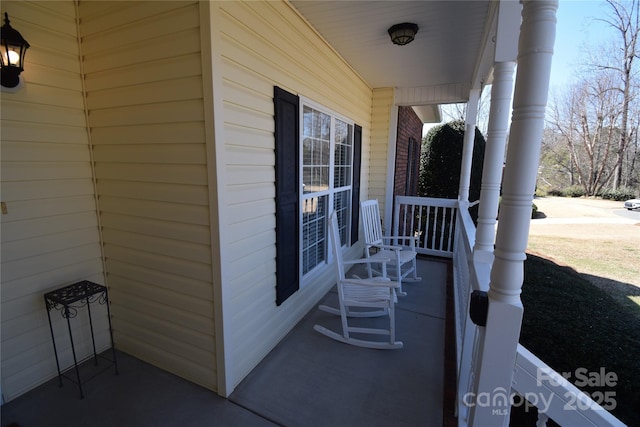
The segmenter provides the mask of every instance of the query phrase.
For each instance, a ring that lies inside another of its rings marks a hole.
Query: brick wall
[[[411,107],[405,107],[401,106],[398,110],[398,120],[394,183],[394,196],[399,195],[408,195],[412,196],[417,195],[417,187],[422,136],[422,128],[423,124]]]

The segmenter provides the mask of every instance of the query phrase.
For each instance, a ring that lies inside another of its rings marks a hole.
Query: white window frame
[[[313,197],[328,196],[325,228],[328,226],[328,218],[333,210],[334,202],[334,195],[344,191],[349,191],[349,218],[347,218],[347,247],[350,243],[349,240],[351,224],[351,217],[353,213],[352,198],[353,190],[354,144],[355,122],[348,118],[322,105],[300,95],[299,112],[300,121],[299,132],[299,142],[300,146],[299,155],[299,219],[300,229],[298,246],[300,254],[299,270],[300,284],[301,288],[312,282],[314,278],[321,273],[323,269],[329,262],[332,256],[328,242],[328,229],[324,230],[325,242],[325,259],[319,263],[305,274],[303,273],[304,269],[304,220],[303,209],[305,198],[303,187],[304,149],[304,108],[308,107],[331,116],[329,167],[329,188],[323,191],[311,193]],[[335,177],[335,150],[336,146],[335,135],[335,123],[336,119],[345,123],[351,127],[351,177],[349,185],[334,189]]]

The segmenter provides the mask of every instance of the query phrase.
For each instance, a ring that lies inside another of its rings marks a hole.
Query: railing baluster
[[[545,427],[547,426],[547,422],[549,419],[549,418],[545,413],[539,412],[538,413],[538,418],[536,423],[536,427]]]

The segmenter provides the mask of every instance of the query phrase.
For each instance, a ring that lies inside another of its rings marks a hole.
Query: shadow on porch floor
[[[397,337],[405,343],[401,350],[372,350],[341,344],[313,331],[316,322],[340,331],[338,319],[314,308],[275,349],[253,370],[228,399],[221,398],[214,393],[123,353],[118,353],[119,376],[107,371],[83,384],[85,399],[79,399],[77,386],[65,380],[63,388],[58,387],[57,378],[2,406],[2,425],[62,427],[193,426],[392,426],[442,426],[445,382],[445,315],[446,287],[449,263],[425,258],[417,264],[423,282],[403,285],[409,296],[400,298],[396,312]],[[329,292],[324,299],[330,303],[338,299],[334,292]]]

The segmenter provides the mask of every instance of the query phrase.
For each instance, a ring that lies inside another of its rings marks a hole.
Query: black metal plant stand
[[[106,287],[89,281],[81,281],[52,291],[44,294],[44,298],[47,312],[57,366],[59,382],[59,386],[62,387],[62,380],[63,374],[61,371],[54,333],[50,313],[52,309],[59,310],[63,318],[67,320],[68,331],[72,350],[76,380],[65,376],[65,378],[77,383],[80,391],[80,398],[84,398],[72,332],[70,319],[77,316],[79,308],[86,306],[88,313],[93,349],[94,365],[98,365],[98,356],[96,349],[91,310],[91,304],[97,302],[101,305],[106,305],[107,312],[112,353],[112,362],[115,367],[115,374],[118,374],[118,370],[112,332],[108,294]]]

